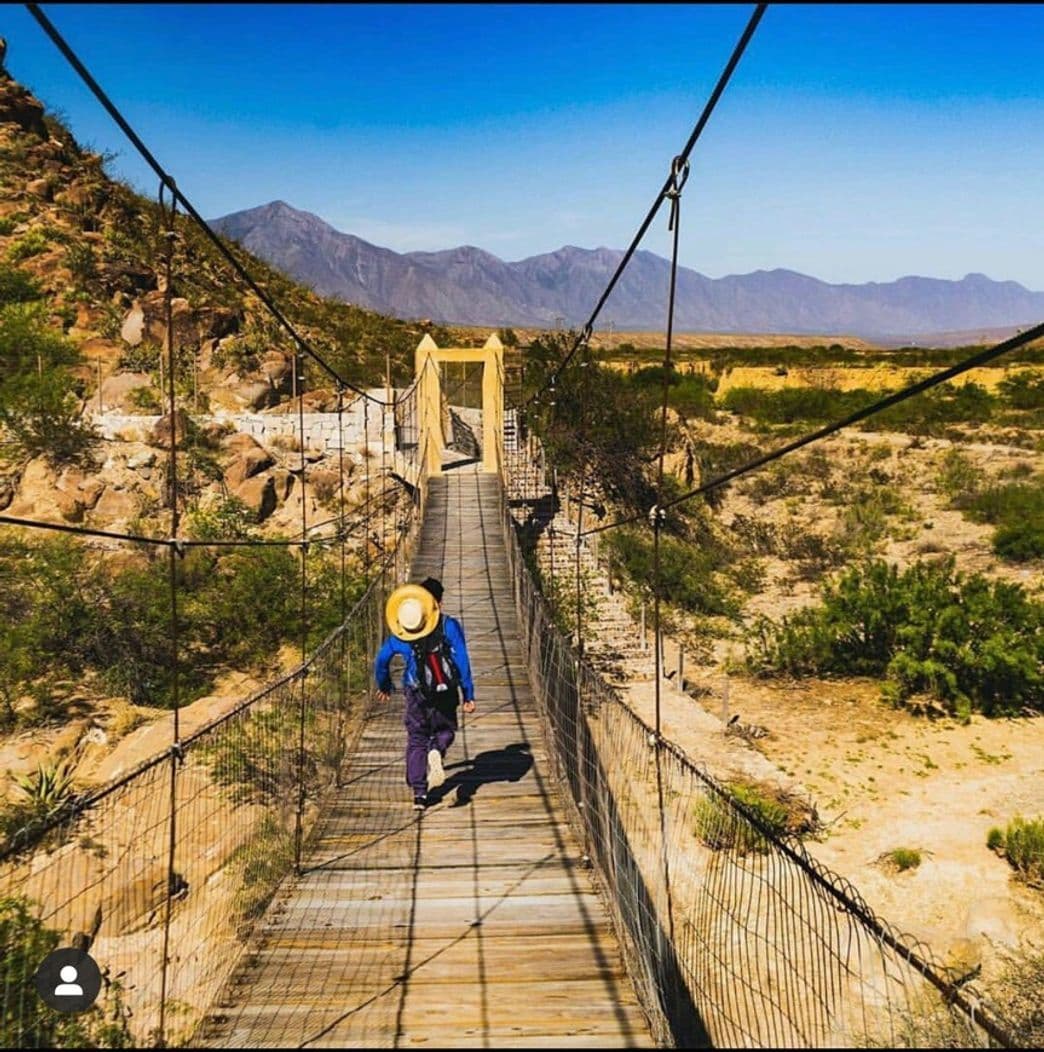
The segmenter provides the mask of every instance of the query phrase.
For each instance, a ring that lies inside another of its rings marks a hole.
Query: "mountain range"
[[[463,246],[442,251],[398,253],[337,230],[315,215],[277,201],[212,220],[214,228],[316,292],[389,315],[471,325],[549,327],[583,325],[623,255],[621,250],[570,246],[510,263],[478,248]],[[1044,292],[1034,292],[1013,281],[996,281],[977,273],[956,281],[908,275],[888,283],[830,284],[790,270],[778,269],[712,279],[684,266],[678,272],[675,327],[678,331],[849,334],[872,340],[910,339],[932,333],[1008,327],[1037,323],[1044,317]],[[600,328],[611,320],[617,330],[662,330],[665,323],[670,262],[650,252],[637,251],[599,316]]]

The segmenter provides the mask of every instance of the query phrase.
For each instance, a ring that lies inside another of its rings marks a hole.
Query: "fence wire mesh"
[[[72,799],[61,813],[14,834],[0,849],[0,1043],[5,1047],[137,1047],[190,1044],[200,1022],[224,987],[264,910],[315,828],[325,798],[336,785],[372,694],[370,667],[388,593],[406,575],[423,489],[417,444],[400,444],[381,454],[381,473],[408,483],[412,499],[395,499],[382,480],[378,501],[359,523],[343,512],[339,534],[363,526],[368,560],[368,584],[343,621],[297,668],[193,732],[171,745],[172,716],[155,724],[156,754],[100,789]],[[88,950],[102,968],[103,989],[90,1011],[74,1015],[50,1009],[37,995],[32,978],[45,955],[61,945]],[[409,390],[393,411],[408,431],[416,417],[416,390]],[[391,431],[393,410],[387,409],[385,432]]]
[[[939,964],[928,949],[877,918],[851,885],[816,862],[797,839],[777,836],[760,818],[679,749],[657,735],[573,649],[530,572],[517,536],[540,527],[545,468],[529,437],[508,453],[504,521],[522,640],[558,781],[571,804],[571,817],[597,870],[634,981],[659,1043],[684,1047],[916,1047],[1010,1045],[1010,1037],[974,988]]]

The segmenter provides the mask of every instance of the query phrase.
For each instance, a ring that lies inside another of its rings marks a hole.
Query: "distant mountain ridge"
[[[623,254],[619,249],[567,247],[511,263],[473,246],[464,246],[436,252],[397,253],[336,229],[315,215],[277,201],[215,219],[212,226],[282,271],[320,293],[396,316],[472,325],[554,326],[560,319],[566,326],[583,324]],[[969,274],[958,282],[910,275],[889,283],[831,284],[784,268],[713,279],[687,268],[679,268],[675,327],[681,331],[824,333],[847,333],[869,339],[1025,325],[1044,320],[1044,292],[1033,292],[1013,281],[994,281],[981,274]],[[602,324],[612,320],[617,329],[656,330],[665,325],[669,262],[651,252],[637,252],[600,315]]]

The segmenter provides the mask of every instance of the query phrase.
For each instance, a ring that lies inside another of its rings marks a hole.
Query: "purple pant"
[[[429,705],[418,690],[410,687],[404,687],[405,711],[404,721],[407,732],[406,761],[406,780],[416,794],[427,793],[427,757],[430,749],[435,748],[444,756],[454,739],[457,726],[457,692],[453,691],[447,701],[438,705]]]

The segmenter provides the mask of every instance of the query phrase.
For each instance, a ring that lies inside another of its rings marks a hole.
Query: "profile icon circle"
[[[100,993],[102,982],[101,972],[96,962],[85,951],[74,948],[61,948],[53,951],[42,961],[34,976],[34,984],[41,999],[51,1008],[65,1012],[81,1012],[91,1007]]]

